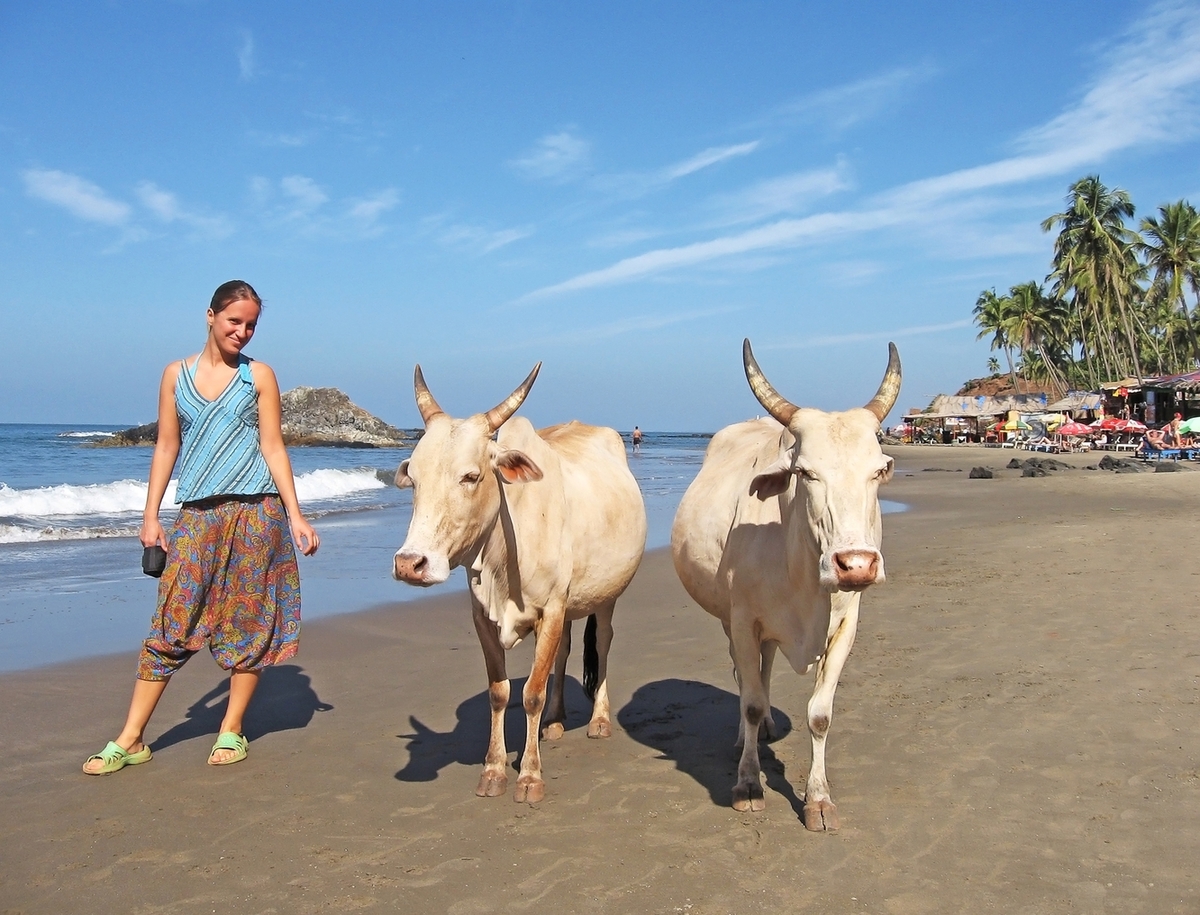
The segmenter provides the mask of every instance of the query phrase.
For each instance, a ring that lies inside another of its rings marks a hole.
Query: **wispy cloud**
[[[790,350],[814,348],[876,340],[887,340],[894,341],[898,339],[935,334],[969,327],[974,324],[970,318],[941,324],[926,325],[880,331],[874,331],[783,340],[775,339],[764,343],[755,349],[768,350]]]
[[[225,237],[233,233],[233,227],[225,217],[207,215],[184,208],[180,203],[176,195],[159,187],[154,182],[144,181],[137,185],[135,192],[142,205],[157,217],[159,221],[168,224],[178,222],[188,226],[201,233],[213,237]]]
[[[882,112],[894,108],[903,96],[935,75],[936,69],[928,64],[898,68],[853,82],[808,94],[780,106],[753,126],[761,126],[765,123],[818,123],[836,132],[841,132]]]
[[[247,30],[242,30],[241,39],[237,52],[237,58],[239,69],[239,76],[242,81],[250,81],[256,74],[255,46],[252,34]]]
[[[840,160],[832,167],[801,171],[761,181],[735,194],[723,195],[714,199],[712,205],[723,213],[719,221],[730,223],[752,222],[782,214],[794,214],[809,210],[817,200],[852,186],[847,165],[844,160]]]
[[[961,212],[977,192],[1060,176],[1097,164],[1119,151],[1143,145],[1167,145],[1194,136],[1200,129],[1200,8],[1174,2],[1156,8],[1105,51],[1105,59],[1115,62],[1097,75],[1080,100],[1051,121],[1023,134],[1016,143],[1022,154],[986,164],[904,184],[865,203],[861,209],[821,213],[798,219],[785,219],[739,233],[676,247],[656,249],[529,293],[517,301],[534,301],[581,290],[627,282],[736,255],[815,244],[841,234],[858,233],[902,225],[927,225],[940,216]],[[856,84],[855,92],[864,91],[866,84]]]
[[[663,180],[673,181],[732,158],[748,155],[756,150],[760,146],[760,141],[756,140],[751,142],[721,147],[714,147],[706,149],[695,155],[683,161],[667,167],[662,173]]]
[[[590,144],[576,135],[572,127],[557,133],[547,135],[538,140],[532,149],[507,164],[528,178],[558,182],[568,181],[579,176],[586,170],[590,160]]]
[[[281,191],[292,200],[291,216],[296,217],[309,215],[325,204],[329,199],[328,195],[321,189],[313,179],[299,175],[283,177],[280,182]]]
[[[400,194],[393,188],[389,188],[354,202],[349,209],[350,218],[368,224],[374,224],[382,214],[392,209],[399,204]]]
[[[487,254],[516,242],[533,234],[533,229],[528,227],[512,228],[493,230],[469,224],[452,224],[444,227],[437,235],[438,241],[447,246],[468,249],[480,254]]]
[[[79,176],[62,171],[45,169],[29,169],[21,172],[28,195],[61,207],[80,219],[115,226],[128,222],[131,211],[129,204],[113,198],[97,185]]]

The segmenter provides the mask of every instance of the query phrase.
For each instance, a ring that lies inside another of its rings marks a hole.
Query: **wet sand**
[[[1096,458],[1066,458],[1076,468],[1043,478],[967,479],[974,464],[1003,469],[1011,450],[893,447],[899,472],[883,494],[912,508],[884,518],[888,583],[866,592],[858,640],[837,695],[827,760],[843,829],[834,834],[808,834],[799,819],[810,748],[803,717],[811,680],[777,663],[772,693],[782,737],[763,750],[768,810],[755,816],[730,810],[737,700],[721,626],[686,597],[663,550],[650,554],[617,611],[609,682],[617,719],[611,740],[588,740],[577,649],[570,670],[568,734],[543,749],[548,796],[532,807],[504,798],[474,797],[487,731],[485,676],[464,593],[307,623],[299,658],[265,675],[248,720],[249,759],[224,769],[204,764],[222,710],[224,678],[208,657],[196,656],[170,687],[149,730],[154,761],[101,779],[82,776],[78,766],[117,731],[128,700],[134,653],[0,676],[0,727],[8,748],[0,779],[0,913],[419,912],[817,912],[1192,913],[1200,911],[1200,567],[1194,542],[1200,497],[1200,472],[1128,475],[1081,469]],[[509,747],[521,745],[520,686],[532,655],[524,645],[509,655],[515,700],[508,717]]]

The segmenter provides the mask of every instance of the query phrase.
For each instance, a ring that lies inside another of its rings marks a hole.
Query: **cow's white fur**
[[[513,417],[501,426],[495,442],[483,413],[459,420],[439,412],[428,420],[426,432],[398,472],[397,484],[414,486],[413,515],[407,538],[395,558],[395,577],[418,585],[444,581],[453,567],[467,568],[475,626],[484,652],[492,711],[491,739],[477,793],[491,797],[504,793],[507,783],[503,718],[510,696],[504,653],[532,631],[536,639],[534,666],[524,688],[527,735],[515,799],[534,803],[544,795],[537,728],[546,702],[546,684],[553,664],[555,679],[546,719],[546,737],[562,736],[564,719],[563,684],[572,620],[596,615],[599,670],[589,737],[607,737],[611,731],[606,668],[614,603],[633,578],[645,545],[646,517],[640,492],[627,464],[623,442],[615,430],[573,422],[536,431],[524,417]]]
[[[784,427],[772,417],[736,424],[720,431],[710,443],[701,470],[681,501],[671,533],[674,565],[686,590],[705,610],[722,620],[741,693],[740,762],[733,797],[735,809],[758,810],[764,808],[757,743],[761,724],[773,737],[769,695],[771,667],[777,648],[801,674],[816,667],[816,684],[807,708],[813,759],[805,794],[805,823],[810,829],[837,828],[837,817],[825,771],[825,744],[838,678],[855,639],[861,589],[883,578],[878,487],[892,476],[892,459],[883,454],[878,443],[879,420],[873,411],[859,408],[836,414],[798,408]]]

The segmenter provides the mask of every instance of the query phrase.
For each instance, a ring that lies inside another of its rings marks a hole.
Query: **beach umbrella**
[[[1091,426],[1073,421],[1060,426],[1057,430],[1058,434],[1069,436],[1078,436],[1091,434],[1095,431]]]
[[[1098,428],[1105,431],[1120,431],[1120,426],[1125,423],[1130,421],[1124,420],[1119,417],[1112,416],[1103,418],[1099,423]]]
[[[1189,434],[1194,434],[1200,432],[1200,417],[1194,417],[1182,422],[1179,428],[1182,433]]]
[[[1031,429],[1031,425],[1018,418],[1009,420],[1001,427],[1006,431],[1015,431],[1022,430],[1027,431]]]
[[[1147,426],[1136,420],[1130,419],[1121,421],[1114,427],[1114,431],[1125,433],[1143,433],[1147,431]]]

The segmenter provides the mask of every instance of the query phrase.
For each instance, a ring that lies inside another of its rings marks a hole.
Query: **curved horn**
[[[866,404],[865,408],[874,414],[881,423],[895,405],[901,385],[901,366],[897,348],[894,343],[889,342],[889,360],[886,372],[876,395]]]
[[[798,407],[782,397],[766,379],[753,356],[749,339],[745,338],[743,345],[743,359],[747,380],[755,396],[764,408],[783,425],[787,426]]]
[[[414,384],[416,403],[423,421],[426,426],[434,416],[445,415],[426,385],[420,365],[417,363],[414,374]]]
[[[538,374],[542,363],[539,361],[519,387],[503,401],[484,415],[490,431],[495,432],[506,421],[510,418],[521,405],[529,392]]]

